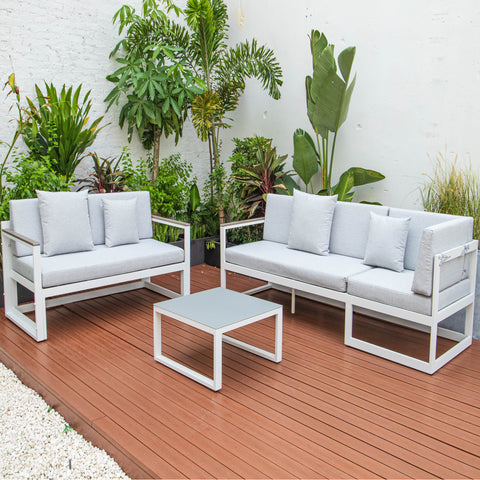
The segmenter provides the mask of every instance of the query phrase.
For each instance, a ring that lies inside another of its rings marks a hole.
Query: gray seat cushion
[[[226,248],[226,260],[232,263],[269,273],[342,292],[346,292],[347,284],[347,277],[368,270],[372,268],[363,264],[361,259],[331,254],[324,256],[317,255],[298,250],[289,249],[285,244],[263,240],[262,241]]]
[[[353,276],[348,279],[348,287],[347,292],[351,295],[411,311],[427,315],[431,314],[432,303],[431,298],[426,296],[417,294],[411,291],[411,287],[414,275],[414,271],[406,270],[400,272],[379,268],[375,268],[368,271]],[[464,280],[442,291],[439,298],[439,308],[441,309],[469,293],[469,280]]]
[[[98,245],[91,251],[73,253],[49,257],[41,255],[42,272],[42,286],[45,288],[121,274],[182,262],[185,258],[183,249],[151,239],[144,239],[138,243],[118,246],[109,248],[104,245]],[[14,270],[33,281],[33,260],[31,255],[22,257],[14,257],[13,262]]]

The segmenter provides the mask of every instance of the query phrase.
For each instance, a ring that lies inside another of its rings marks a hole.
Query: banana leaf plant
[[[307,131],[300,129],[296,130],[293,137],[294,147],[293,168],[307,187],[314,191],[312,178],[320,169],[322,188],[316,193],[326,195],[338,194],[338,200],[351,201],[353,196],[352,187],[380,181],[386,177],[377,171],[356,167],[350,168],[341,175],[337,183],[332,186],[332,177],[333,163],[338,132],[347,117],[350,101],[356,81],[356,74],[350,83],[350,77],[352,66],[356,51],[355,47],[349,47],[342,51],[338,57],[338,69],[334,54],[334,45],[329,44],[324,34],[312,29],[310,40],[310,45],[313,63],[313,75],[306,77],[306,92],[307,114],[315,133],[315,140]]]

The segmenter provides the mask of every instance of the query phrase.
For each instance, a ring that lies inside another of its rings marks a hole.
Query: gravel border
[[[0,479],[28,480],[69,479],[108,479],[129,480],[129,478],[105,451],[93,446],[67,424],[62,416],[52,408],[33,390],[25,386],[13,372],[0,362]]]

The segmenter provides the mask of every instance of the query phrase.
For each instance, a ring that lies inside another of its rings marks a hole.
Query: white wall
[[[223,134],[223,158],[227,159],[232,147],[231,138],[257,134],[272,137],[279,153],[293,154],[292,135],[296,128],[310,129],[305,106],[304,77],[312,71],[308,35],[313,28],[323,31],[338,53],[349,44],[358,47],[353,69],[358,76],[347,121],[341,129],[337,145],[335,172],[337,176],[351,166],[361,166],[378,170],[388,177],[383,182],[360,188],[357,199],[377,200],[390,205],[420,208],[418,188],[432,168],[432,160],[438,151],[458,153],[462,161],[480,165],[480,145],[477,124],[479,110],[480,50],[480,2],[476,0],[342,0],[335,2],[320,0],[227,0],[231,24],[230,43],[254,37],[274,49],[284,71],[284,83],[281,101],[271,100],[255,82],[249,82],[239,108],[234,114],[234,127]],[[13,67],[23,94],[32,95],[34,83],[52,82],[56,85],[81,83],[93,92],[94,106],[92,117],[104,114],[103,99],[111,87],[104,77],[115,68],[108,55],[118,39],[110,17],[125,2],[118,0],[3,0],[0,4],[0,82],[5,82]],[[111,124],[102,131],[93,147],[101,156],[117,155],[127,143],[126,136],[117,125],[117,111],[110,111],[105,118]],[[208,150],[196,138],[189,124],[177,148],[194,166],[196,174],[204,178],[208,163]],[[0,104],[0,140],[10,141],[14,126],[6,120],[16,117],[7,111],[12,102],[2,94]],[[136,140],[130,146],[135,158],[146,154]],[[169,140],[161,147],[164,155],[177,150]],[[0,145],[0,156],[6,148]]]

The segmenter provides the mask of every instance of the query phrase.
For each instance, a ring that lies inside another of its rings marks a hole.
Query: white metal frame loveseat
[[[39,342],[47,339],[47,308],[77,301],[145,287],[171,298],[190,293],[190,224],[151,215],[150,197],[148,192],[127,192],[103,194],[88,194],[84,192],[37,192],[39,198],[10,201],[10,220],[1,223],[3,265],[5,316]],[[184,249],[153,239],[152,222],[174,226],[184,231]],[[151,277],[177,271],[181,274],[181,291],[177,292],[164,288],[151,282]],[[17,295],[17,284],[21,284],[34,294],[34,302],[19,305]],[[33,320],[25,314],[32,311],[36,313]]]

